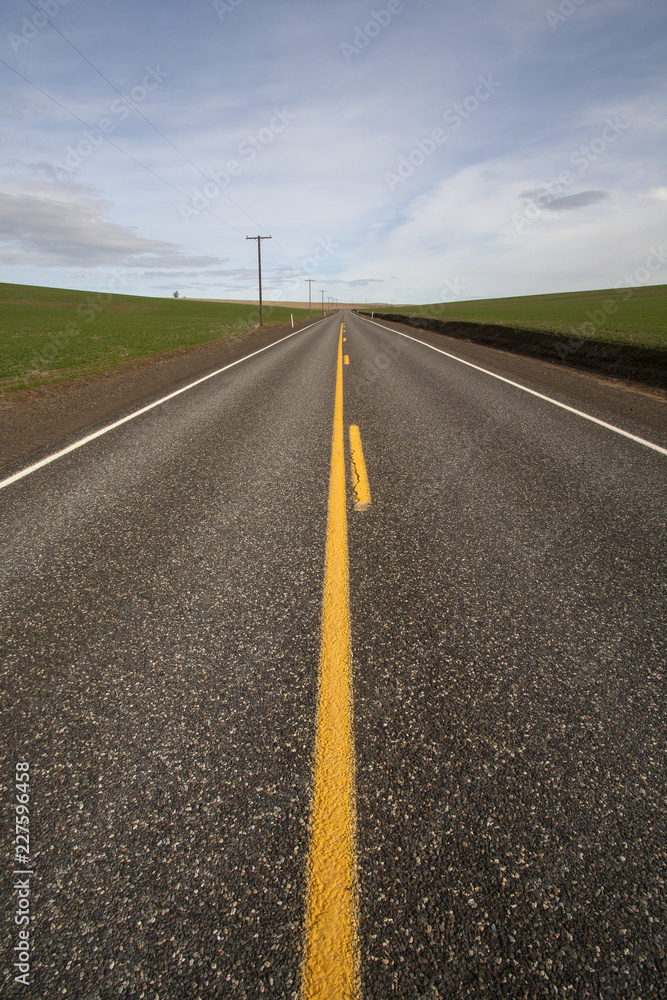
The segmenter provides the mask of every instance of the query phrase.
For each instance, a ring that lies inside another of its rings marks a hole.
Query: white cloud
[[[652,245],[664,240],[667,210],[659,213],[638,195],[615,193],[608,198],[590,197],[597,192],[585,192],[575,211],[560,212],[541,210],[518,233],[512,217],[522,209],[521,193],[527,193],[518,163],[469,167],[439,186],[433,193],[415,199],[401,225],[382,239],[372,239],[359,251],[359,260],[375,272],[400,275],[398,297],[405,301],[429,301],[523,294],[613,286],[643,263]],[[667,272],[657,271],[655,281],[667,281]],[[347,274],[353,274],[357,261],[351,262]]]
[[[118,266],[146,268],[150,263],[162,267],[207,269],[220,264],[219,257],[187,255],[173,243],[141,237],[130,229],[105,218],[110,206],[105,200],[93,197],[80,185],[72,184],[28,185],[32,191],[0,192],[0,255],[6,265],[24,264],[29,266],[93,268]]]
[[[645,5],[638,19],[634,0],[587,0],[552,31],[543,6],[531,0],[472,0],[442,5],[403,1],[403,10],[348,66],[339,48],[370,15],[356,0],[256,1],[242,3],[221,21],[209,1],[184,13],[176,0],[143,4],[124,4],[116,18],[104,6],[88,12],[84,23],[73,4],[59,9],[58,25],[125,93],[142,80],[148,66],[159,66],[166,75],[139,108],[202,169],[214,172],[236,158],[240,169],[223,193],[187,224],[180,209],[187,199],[106,142],[94,147],[65,181],[53,168],[81,139],[84,126],[0,66],[0,127],[5,159],[1,167],[5,274],[17,281],[103,282],[104,271],[122,262],[132,271],[133,292],[161,291],[165,280],[216,292],[222,282],[249,298],[255,295],[256,248],[244,238],[261,231],[274,237],[262,247],[267,289],[278,292],[312,274],[333,290],[372,283],[373,295],[411,301],[609,285],[657,234],[664,221],[664,160],[667,130],[662,107],[664,4]],[[206,183],[199,173],[134,113],[123,119],[109,110],[117,95],[53,31],[46,29],[10,57],[20,71],[92,125],[111,114],[114,142],[189,196]],[[501,84],[411,175],[391,191],[384,177],[443,121],[443,112],[472,93],[480,75],[490,75]],[[238,151],[243,139],[266,127],[275,108],[287,108],[296,118],[250,161]],[[572,176],[519,231],[512,224],[513,214],[527,211],[521,193],[543,191],[566,170]],[[0,6],[0,38],[22,22],[12,5]],[[316,257],[323,242],[333,249]]]

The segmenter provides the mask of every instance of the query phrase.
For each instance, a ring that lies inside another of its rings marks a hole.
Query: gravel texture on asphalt
[[[346,420],[360,427],[373,501],[368,511],[351,515],[350,537],[364,998],[645,998],[667,996],[664,889],[667,867],[664,641],[665,457],[360,319],[348,318]]]
[[[667,997],[665,945],[666,811],[664,572],[666,457],[347,313],[344,425],[359,424],[373,502],[357,512],[348,477],[348,498],[363,1000],[468,998],[649,999]],[[33,986],[21,995],[78,1000],[163,1000],[270,997],[297,1000],[302,945],[338,317],[320,323],[1,490],[0,707],[7,851],[13,840],[13,762],[31,762]],[[560,371],[554,384],[550,366],[459,342],[458,354],[661,444],[661,399]],[[15,945],[14,900],[6,879],[5,956]],[[19,995],[6,962],[2,996]],[[444,338],[419,332],[418,337],[450,349]]]
[[[6,776],[17,759],[30,761],[33,788],[35,996],[143,998],[291,996],[296,987],[301,948],[330,441],[335,371],[331,341],[316,327],[177,398],[3,491],[2,722]]]

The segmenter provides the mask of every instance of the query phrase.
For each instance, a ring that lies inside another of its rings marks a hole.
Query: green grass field
[[[98,293],[0,283],[0,391],[7,391],[124,367],[140,358],[219,340],[250,331],[259,320],[258,307],[250,305]],[[308,318],[308,311],[265,304],[263,312],[264,325],[290,323],[290,312],[296,323]]]
[[[589,339],[655,348],[667,348],[667,284],[638,288],[629,288],[477,300],[416,306],[385,307],[382,311],[429,317],[450,321],[462,321],[516,327],[523,329],[556,332]]]
[[[248,332],[258,321],[257,306],[239,304],[108,294],[0,283],[0,392],[121,368],[139,359]],[[484,323],[563,333],[581,337],[667,349],[667,285],[638,288],[516,297],[415,306],[377,307],[383,311],[433,317],[445,320]],[[291,312],[296,323],[309,317],[305,309],[264,304],[264,325],[289,323]]]

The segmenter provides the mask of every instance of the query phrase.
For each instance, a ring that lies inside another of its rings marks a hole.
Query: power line
[[[84,61],[142,118],[181,156],[209,183],[215,184],[216,189],[237,209],[260,228],[265,228],[230,197],[181,149],[171,140],[131,101],[92,62],[31,0],[27,0],[29,4],[42,15],[51,26]],[[192,201],[190,196],[115,142],[108,135],[100,133],[75,113],[0,57],[0,63],[13,72],[37,91],[91,131],[101,136],[112,146],[187,200]],[[204,205],[202,210],[238,233],[243,235],[243,231]],[[294,260],[289,252],[278,241],[277,246],[296,269],[303,272],[303,267]],[[274,256],[274,262],[278,263]]]
[[[136,105],[129,101],[108,77],[96,66],[88,58],[44,13],[32,0],[26,0],[30,5],[43,16],[51,26],[67,43],[126,103],[130,104],[134,111],[181,156],[208,182],[213,183],[212,179],[181,149],[160,130]],[[266,228],[242,209],[229,195],[219,188],[221,194],[244,215],[251,221],[261,228]]]
[[[216,184],[214,180],[190,158],[187,154],[161,131],[158,126],[118,89],[112,81],[44,14],[44,12],[31,0],[26,1],[39,13],[64,40],[123,100],[127,104],[159,135],[209,183],[213,183],[218,191],[236,208],[247,218],[260,228],[267,229],[260,222],[252,217],[221,188]],[[285,256],[293,265],[298,266],[284,247],[278,241],[277,245],[282,251]],[[215,217],[220,218],[214,213],[209,213]]]
[[[22,74],[0,57],[0,62],[40,93],[82,124],[89,129],[96,130],[72,111]],[[165,178],[121,147],[106,135],[102,135],[104,139],[111,145],[144,169],[185,198],[190,200],[188,195]],[[242,235],[244,232],[204,206],[203,210]]]

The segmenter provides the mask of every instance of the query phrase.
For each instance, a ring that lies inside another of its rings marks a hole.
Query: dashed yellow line
[[[346,355],[344,357],[344,362],[347,366],[349,363],[349,357],[350,356]]]
[[[355,495],[355,510],[365,510],[371,504],[371,496],[363,453],[359,428],[357,425],[350,425],[349,432],[352,473]]]
[[[339,339],[332,447],[319,683],[318,709],[305,948],[301,1000],[357,1000],[359,993],[358,897],[357,880],[355,770],[352,722],[352,663],[350,629],[348,559],[344,453],[342,324]]]

